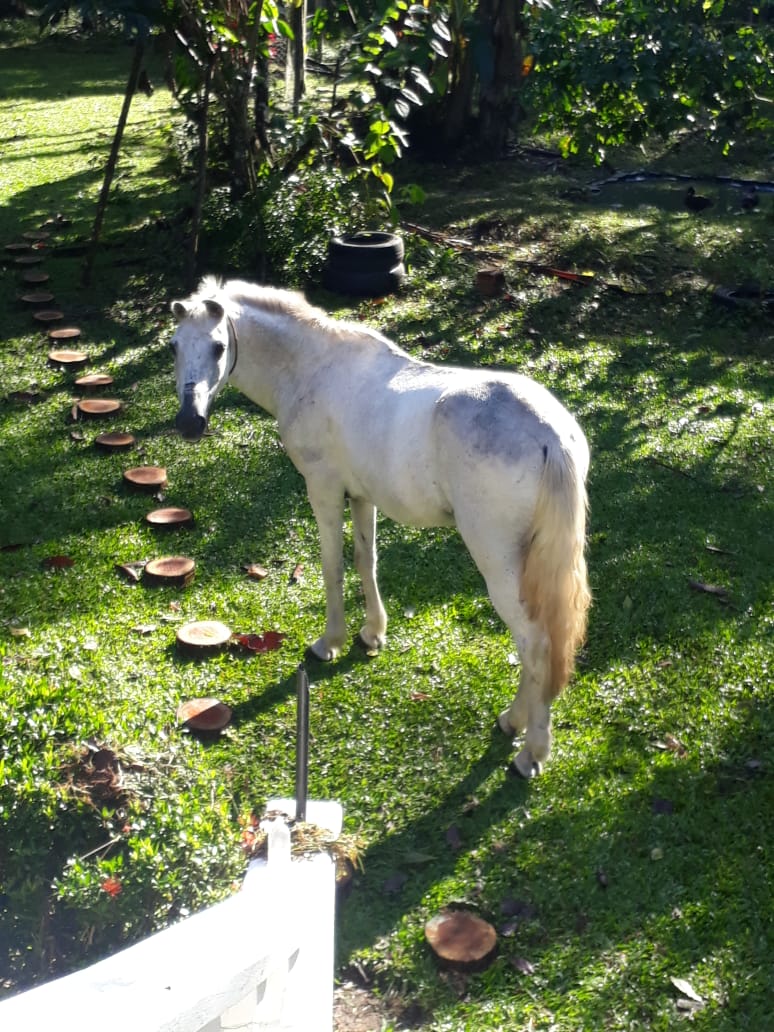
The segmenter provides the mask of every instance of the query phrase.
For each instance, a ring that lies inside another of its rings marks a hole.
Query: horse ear
[[[181,301],[173,301],[171,304],[171,310],[176,319],[180,321],[187,315],[188,311],[186,304]]]
[[[219,320],[223,318],[224,314],[224,308],[220,303],[212,299],[204,299],[204,305],[209,315]]]

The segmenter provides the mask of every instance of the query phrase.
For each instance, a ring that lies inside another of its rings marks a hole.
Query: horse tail
[[[576,651],[584,639],[591,596],[588,584],[585,554],[587,499],[584,470],[579,467],[579,457],[559,444],[548,447],[532,521],[526,538],[522,576],[522,597],[530,617],[547,633],[550,644],[550,675],[545,683],[544,701],[549,704],[561,691],[573,673]]]

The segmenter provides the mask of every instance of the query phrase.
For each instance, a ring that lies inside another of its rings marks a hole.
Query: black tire
[[[328,246],[328,258],[330,266],[357,270],[361,272],[387,272],[403,261],[405,252],[402,238],[394,234],[385,232],[359,232],[335,237],[330,240]]]
[[[402,262],[385,271],[374,271],[361,268],[345,268],[338,264],[329,263],[323,271],[323,285],[331,291],[347,295],[366,297],[375,297],[394,292],[400,287],[405,277],[405,268]]]

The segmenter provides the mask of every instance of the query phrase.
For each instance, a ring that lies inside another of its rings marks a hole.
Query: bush
[[[303,176],[291,175],[277,185],[276,180],[266,181],[255,195],[232,201],[227,186],[210,191],[204,210],[201,247],[202,263],[208,271],[236,274],[245,278],[301,286],[314,280],[320,273],[326,256],[328,239],[333,235],[363,228],[369,220],[369,208],[349,175],[340,169],[325,167],[316,170],[306,169]]]

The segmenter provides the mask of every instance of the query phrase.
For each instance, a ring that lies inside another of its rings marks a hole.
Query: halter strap
[[[231,376],[236,366],[238,358],[238,337],[235,324],[230,315],[226,316],[229,340],[233,355],[231,366],[228,373],[229,378]]]

